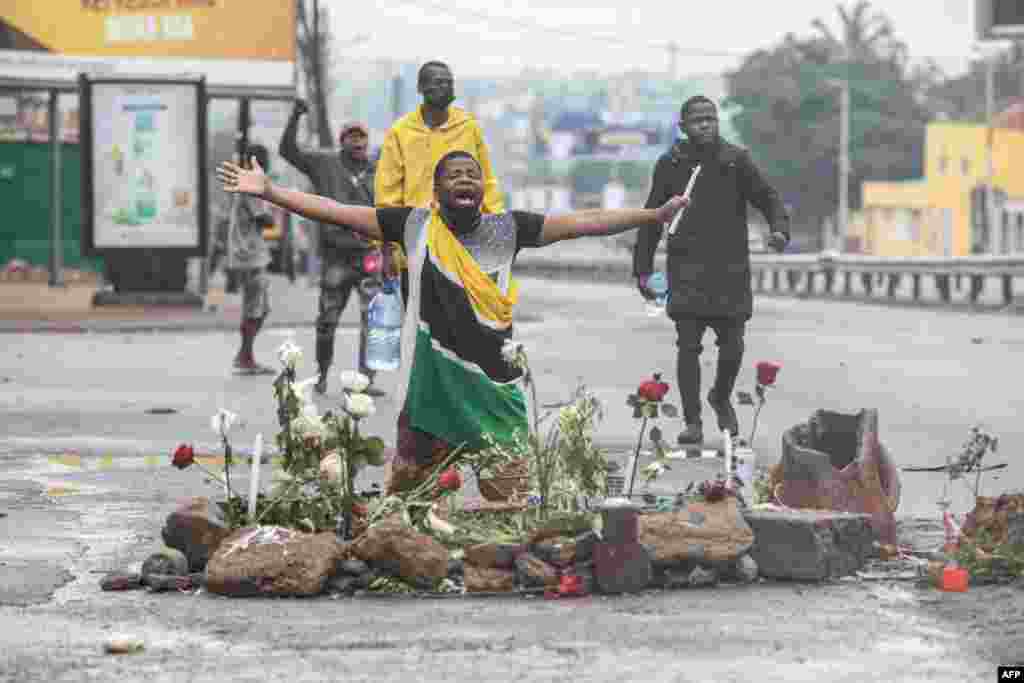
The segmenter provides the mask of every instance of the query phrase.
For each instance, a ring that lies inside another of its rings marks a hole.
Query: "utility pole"
[[[62,220],[63,215],[61,178],[62,172],[61,154],[62,150],[60,117],[61,113],[59,102],[60,92],[54,89],[49,92],[49,103],[48,120],[51,149],[51,220],[48,283],[50,287],[64,287],[63,258]]]
[[[986,121],[987,130],[986,141],[987,169],[987,190],[985,194],[985,209],[986,223],[988,228],[989,248],[990,253],[997,254],[1002,253],[1002,228],[1001,223],[997,227],[995,217],[995,201],[993,140],[994,134],[993,122],[995,106],[994,82],[995,60],[993,55],[985,55],[986,68],[985,81]]]
[[[844,239],[848,236],[849,220],[850,133],[851,103],[849,80],[848,76],[842,80],[840,102],[840,114],[841,118],[840,129],[839,174],[839,231],[840,239]],[[833,245],[825,245],[827,249]]]

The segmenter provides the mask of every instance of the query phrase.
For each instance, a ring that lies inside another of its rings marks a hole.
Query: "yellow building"
[[[986,142],[989,129],[985,126],[954,122],[933,122],[926,127],[924,179],[899,182],[866,181],[862,185],[862,211],[851,218],[846,251],[882,256],[959,256],[974,253],[1024,253],[1024,130],[993,128],[993,158],[995,194],[994,213],[995,230],[990,233],[984,227],[984,203],[978,189],[987,183],[987,159]]]

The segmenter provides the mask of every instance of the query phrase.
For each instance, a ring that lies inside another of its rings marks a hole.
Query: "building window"
[[[1024,250],[1024,212],[1019,212],[1016,216],[1016,251],[1020,252]]]
[[[919,209],[913,209],[911,212],[910,237],[912,242],[916,244],[921,241],[922,215],[922,211]]]
[[[970,172],[971,164],[969,159],[965,157],[961,158],[961,174],[967,176]]]

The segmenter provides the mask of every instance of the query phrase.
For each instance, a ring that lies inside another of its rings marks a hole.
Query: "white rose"
[[[211,427],[218,436],[222,436],[228,434],[237,421],[238,415],[225,409],[220,409],[211,419]]]
[[[372,397],[366,394],[358,393],[354,393],[346,396],[345,405],[345,409],[349,414],[358,419],[370,416],[375,413],[375,406]]]
[[[524,352],[524,345],[520,342],[516,342],[512,340],[506,340],[503,345],[501,352],[505,361],[510,364],[515,364],[519,357]]]
[[[657,462],[653,462],[643,467],[642,472],[647,479],[655,479],[665,472],[667,468],[663,463]]]
[[[370,379],[361,373],[350,370],[346,370],[341,373],[341,382],[343,390],[354,393],[360,393],[366,390],[370,384]]]
[[[302,361],[302,349],[290,340],[288,340],[278,349],[278,356],[280,361],[284,367],[294,369]]]

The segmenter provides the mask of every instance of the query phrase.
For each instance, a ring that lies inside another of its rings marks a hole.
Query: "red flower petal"
[[[172,457],[172,465],[180,469],[185,469],[194,463],[194,452],[192,446],[188,444],[181,444],[176,449]]]
[[[769,361],[761,361],[756,364],[757,383],[763,386],[771,386],[775,383],[777,374],[781,368],[781,364]]]

